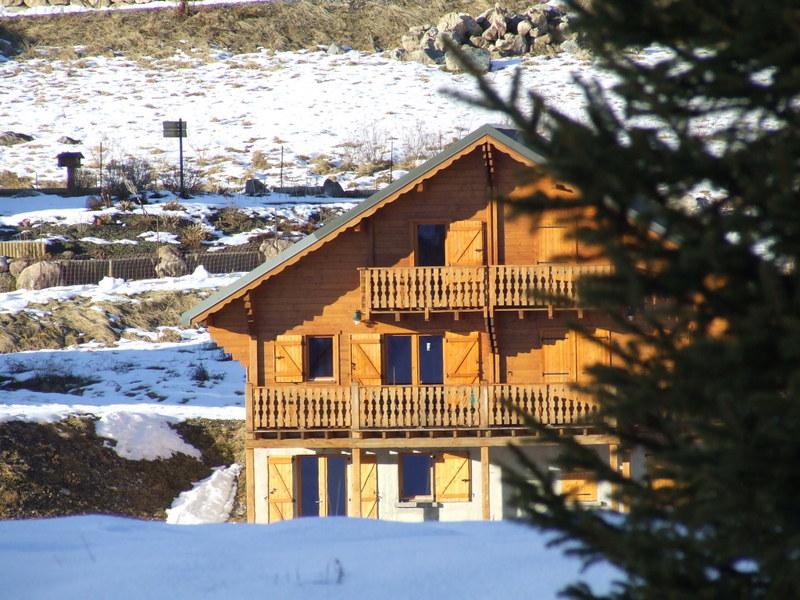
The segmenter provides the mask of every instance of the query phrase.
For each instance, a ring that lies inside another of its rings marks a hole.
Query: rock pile
[[[477,69],[484,72],[489,70],[492,58],[515,56],[553,54],[563,50],[577,49],[576,35],[569,30],[569,17],[563,9],[549,3],[541,3],[532,6],[523,13],[515,13],[497,4],[491,9],[475,17],[462,13],[453,12],[442,17],[438,24],[412,27],[401,39],[401,47],[391,53],[396,59],[417,61],[426,64],[439,64],[452,71],[463,70],[454,54],[447,49],[445,40],[449,39],[456,44]]]

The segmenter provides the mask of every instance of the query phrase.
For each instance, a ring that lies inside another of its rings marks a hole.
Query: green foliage
[[[532,92],[533,110],[522,109],[519,79],[509,98],[501,98],[482,80],[483,104],[499,109],[524,130],[528,143],[546,159],[546,167],[528,173],[533,180],[546,173],[583,191],[578,204],[593,209],[595,217],[579,226],[578,239],[595,245],[614,262],[614,275],[583,282],[583,295],[591,304],[608,310],[628,337],[611,345],[614,367],[594,367],[594,382],[584,387],[598,397],[603,408],[594,430],[618,437],[622,453],[645,452],[651,473],[629,480],[578,444],[542,432],[562,445],[562,467],[596,472],[598,479],[616,484],[616,497],[629,507],[629,515],[619,519],[571,506],[551,490],[550,474],[528,463],[540,484],[528,484],[529,472],[516,474],[517,500],[535,525],[559,532],[559,542],[588,562],[606,559],[628,575],[608,596],[617,598],[800,598],[800,516],[795,495],[800,488],[800,288],[797,269],[800,241],[800,17],[795,0],[713,2],[642,0],[606,0],[597,3],[573,2],[582,41],[617,79],[611,91],[623,101],[617,110],[597,82],[583,80],[589,118],[579,122],[548,107]],[[657,64],[640,60],[641,50],[656,45],[670,54]],[[528,209],[563,208],[563,204],[538,195],[527,200]],[[592,599],[590,590],[574,584],[566,595]],[[651,486],[650,479],[673,479],[673,486]],[[703,186],[712,192],[699,201]],[[635,319],[624,318],[634,308]]]

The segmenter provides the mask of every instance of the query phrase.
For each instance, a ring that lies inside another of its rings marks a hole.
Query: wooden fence
[[[0,242],[0,256],[5,256],[13,258],[41,258],[47,253],[47,242],[42,240],[36,240],[34,241],[28,240],[26,241],[4,241]]]

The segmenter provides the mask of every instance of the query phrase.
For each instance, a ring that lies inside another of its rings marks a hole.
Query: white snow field
[[[265,598],[284,600],[336,599],[359,600],[389,599],[474,600],[555,599],[559,590],[579,576],[580,563],[546,547],[546,536],[522,525],[506,522],[441,523],[405,524],[341,518],[299,519],[266,526],[225,524],[185,527],[110,517],[88,516],[56,519],[0,522],[0,576],[4,600],[136,599]],[[582,576],[596,590],[607,589],[617,573],[608,565],[597,565]]]
[[[178,144],[162,137],[162,120],[185,119],[189,131],[183,148],[189,164],[202,166],[219,183],[238,190],[245,173],[257,176],[272,187],[279,184],[281,146],[284,150],[284,184],[317,185],[326,177],[310,173],[311,159],[321,155],[336,162],[366,146],[381,147],[389,159],[390,138],[394,138],[394,158],[399,162],[407,146],[417,146],[422,140],[449,142],[499,117],[446,95],[444,89],[474,94],[477,86],[469,75],[449,73],[435,66],[395,61],[383,55],[353,51],[331,57],[323,51],[276,52],[264,49],[257,53],[233,55],[222,50],[211,56],[194,56],[190,48],[168,60],[136,61],[121,57],[86,57],[71,61],[40,59],[0,62],[4,92],[0,97],[0,120],[3,130],[31,134],[35,140],[0,149],[1,168],[38,181],[64,181],[64,171],[56,167],[55,155],[66,150],[83,152],[86,165],[98,160],[98,146],[103,141],[105,158],[133,155],[176,166],[178,159]],[[505,59],[495,61],[488,77],[499,89],[507,89],[516,66],[521,66],[524,84],[544,95],[566,112],[582,114],[583,94],[572,81],[573,72],[595,74],[590,63],[565,53],[553,58]],[[352,172],[336,175],[342,186],[374,187],[374,175],[358,177]],[[253,153],[260,150],[270,165],[266,168],[251,170]],[[56,141],[64,135],[82,142],[77,145],[65,145]]]

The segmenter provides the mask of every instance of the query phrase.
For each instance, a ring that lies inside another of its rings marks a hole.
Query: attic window
[[[329,336],[309,336],[307,341],[308,353],[308,379],[332,379],[334,376],[333,353],[333,338]]]

